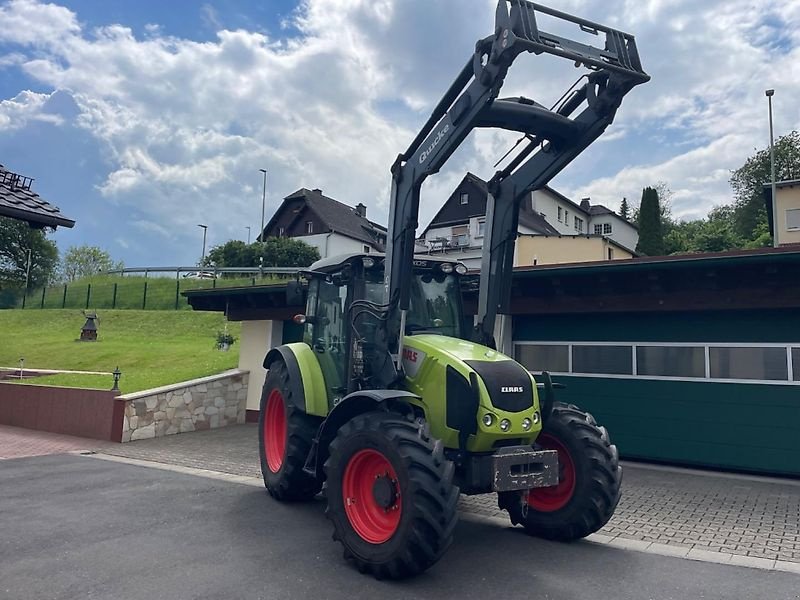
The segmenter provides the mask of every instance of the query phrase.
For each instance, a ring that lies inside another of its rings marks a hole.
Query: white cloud
[[[212,224],[210,241],[223,241],[260,220],[261,168],[268,169],[268,213],[277,206],[279,198],[301,187],[320,187],[329,195],[349,203],[365,202],[374,220],[386,220],[391,163],[402,152],[472,51],[476,40],[492,32],[494,0],[435,2],[424,0],[305,0],[291,18],[293,38],[278,39],[258,31],[224,30],[210,6],[201,8],[206,23],[219,29],[216,40],[201,42],[164,36],[157,24],[148,24],[141,39],[122,23],[87,31],[77,15],[57,5],[25,0],[12,0],[0,5],[0,41],[13,50],[0,59],[0,66],[19,68],[42,84],[70,94],[78,108],[75,123],[95,137],[108,163],[98,190],[107,200],[136,213],[137,228],[171,236],[176,244],[191,234],[198,219]],[[675,214],[693,217],[730,198],[727,174],[766,141],[765,87],[775,87],[777,132],[800,126],[800,83],[795,66],[800,58],[800,4],[791,0],[740,0],[709,2],[619,0],[602,4],[568,0],[559,8],[636,33],[644,65],[654,80],[630,93],[603,141],[590,149],[554,183],[561,190],[616,206],[622,197],[637,198],[642,188],[663,179],[672,189]],[[425,184],[420,223],[424,226],[468,168],[485,178],[516,136],[480,131],[458,152],[442,173]],[[554,99],[577,73],[554,60],[521,57],[501,94]],[[49,95],[24,92],[0,103],[0,129],[24,125],[28,119],[57,119],[43,107]],[[770,42],[780,32],[780,45]]]
[[[51,98],[51,94],[36,93],[28,91],[23,91],[9,100],[0,100],[0,131],[19,129],[27,125],[29,121],[36,121],[47,122],[58,125],[64,121],[59,115],[50,113],[45,110],[47,101]]]

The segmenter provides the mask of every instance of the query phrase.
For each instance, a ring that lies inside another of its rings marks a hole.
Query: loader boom
[[[421,186],[428,176],[437,173],[473,129],[481,127],[498,128],[523,133],[527,143],[509,164],[490,179],[487,203],[487,226],[480,279],[478,318],[473,338],[482,344],[494,346],[493,333],[496,315],[507,313],[520,202],[529,193],[544,186],[611,125],[625,93],[650,79],[641,67],[634,36],[524,0],[498,0],[494,34],[477,42],[474,52],[407,150],[398,156],[393,166],[384,287],[386,312],[384,336],[376,341],[395,358],[396,371],[401,369],[397,356],[402,353],[404,316],[409,307],[409,281],[412,274],[415,233],[417,229]],[[560,103],[550,109],[528,98],[497,99],[507,73],[515,58],[523,53],[549,54],[568,59],[589,72],[562,96]],[[538,30],[537,13],[577,25],[584,32],[605,38],[602,49]],[[386,387],[396,381],[397,373],[380,377]]]

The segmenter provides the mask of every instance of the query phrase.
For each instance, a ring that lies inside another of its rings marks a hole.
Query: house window
[[[800,348],[792,348],[791,351],[792,356],[793,374],[793,381],[800,381]]]
[[[468,204],[468,200],[469,196],[468,193],[461,193],[460,196],[460,205],[464,205]]]
[[[787,230],[796,230],[800,229],[800,209],[788,209],[786,212],[786,220]]]
[[[366,245],[363,246],[364,253],[370,253],[370,246]]]
[[[611,234],[612,232],[612,226],[610,223],[606,223],[604,224],[603,225],[603,234]]]
[[[614,252],[612,248],[608,248],[607,250],[608,260],[613,260],[614,256]]]
[[[581,232],[583,231],[583,222],[582,218],[574,217],[574,227],[576,231]]]
[[[477,236],[482,238],[485,234],[485,220],[479,220],[478,223],[478,232]]]
[[[597,235],[602,235],[603,230],[603,226],[599,224],[595,224],[594,227],[594,234]]]
[[[559,206],[557,210],[558,210],[558,221],[560,222],[562,221],[562,217],[563,211],[561,207]]]
[[[313,232],[313,221],[307,221],[306,224],[306,233],[308,234],[312,234]]]
[[[469,245],[469,229],[467,225],[462,226],[452,227],[452,245],[455,246],[460,247]]]
[[[782,380],[788,380],[787,353],[785,348],[777,347],[713,347],[709,347],[710,373],[711,378],[730,379]]]
[[[566,210],[564,210],[564,224],[568,226],[569,224],[569,212]]]
[[[285,227],[279,227],[278,232],[278,237],[283,237],[285,234]]]

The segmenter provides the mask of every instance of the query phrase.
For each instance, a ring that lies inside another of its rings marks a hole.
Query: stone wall
[[[227,426],[245,422],[249,371],[235,369],[221,374],[117,397],[125,402],[121,441],[125,442]]]

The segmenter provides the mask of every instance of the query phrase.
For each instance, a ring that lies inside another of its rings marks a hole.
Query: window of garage
[[[515,345],[515,358],[533,372],[547,371],[557,374],[610,377],[728,382],[761,382],[794,384],[800,382],[800,347],[793,344],[711,343],[668,343],[661,344],[645,342],[559,342],[517,341]]]

